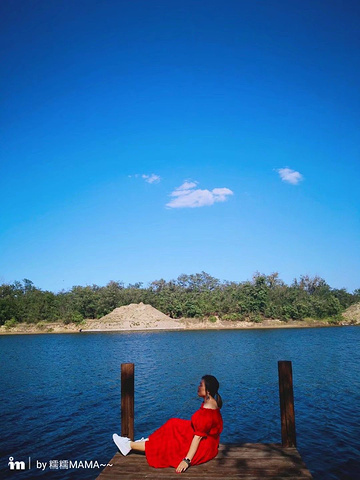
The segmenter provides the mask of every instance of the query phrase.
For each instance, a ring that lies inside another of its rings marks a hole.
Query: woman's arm
[[[196,435],[194,435],[193,439],[190,446],[189,450],[186,456],[186,458],[192,461],[193,457],[194,457],[197,450],[200,442],[203,437]],[[176,470],[177,474],[185,471],[189,466],[183,459],[178,466]]]

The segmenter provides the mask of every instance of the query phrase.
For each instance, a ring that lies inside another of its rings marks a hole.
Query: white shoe
[[[143,442],[148,440],[148,438],[146,438],[142,437],[141,439],[137,440],[134,441],[136,442]]]
[[[116,434],[113,434],[113,440],[120,452],[125,456],[131,451],[130,443],[130,439],[126,437],[122,437]]]

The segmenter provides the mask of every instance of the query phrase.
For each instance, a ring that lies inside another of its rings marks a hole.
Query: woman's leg
[[[145,452],[145,441],[141,441],[133,442],[131,440],[130,445],[131,449],[137,451]]]

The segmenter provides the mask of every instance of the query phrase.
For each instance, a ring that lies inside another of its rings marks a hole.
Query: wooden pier
[[[264,480],[300,480],[313,478],[296,448],[296,436],[291,362],[279,361],[278,365],[281,421],[282,444],[220,444],[219,452],[216,458],[206,463],[191,467],[185,472],[181,474],[187,480],[203,479],[220,480],[229,479]],[[174,468],[165,468],[157,469],[150,467],[147,463],[145,455],[131,452],[126,458],[118,452],[108,463],[113,466],[107,466],[97,478],[97,480],[115,479],[130,480],[141,480],[145,479],[160,480],[166,480],[179,477]],[[134,439],[134,364],[122,364],[121,369],[121,435]]]

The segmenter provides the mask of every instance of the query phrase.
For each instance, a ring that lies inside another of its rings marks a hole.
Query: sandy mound
[[[345,312],[344,311],[343,316],[346,320],[348,322],[359,324],[360,324],[360,303],[356,303],[347,308]]]
[[[85,331],[104,330],[108,331],[129,330],[162,329],[184,328],[180,321],[172,319],[150,305],[142,303],[136,304],[132,304],[114,309],[112,312],[104,316],[98,320],[88,320],[82,330]]]

